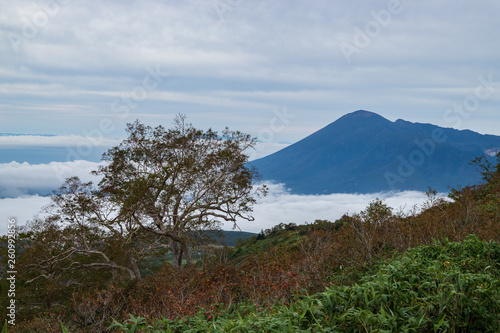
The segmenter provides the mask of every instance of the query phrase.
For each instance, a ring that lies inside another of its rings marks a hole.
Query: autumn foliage
[[[196,318],[209,321],[245,304],[259,313],[281,305],[292,310],[304,296],[323,292],[329,288],[345,288],[359,284],[360,279],[386,261],[418,246],[446,244],[450,242],[462,242],[471,234],[476,235],[477,241],[500,242],[500,173],[491,168],[489,178],[481,185],[452,190],[449,198],[438,197],[434,191],[428,191],[428,202],[408,213],[396,213],[379,200],[372,202],[364,211],[350,216],[346,215],[334,222],[319,220],[307,225],[280,224],[238,244],[235,248],[205,247],[203,258],[189,267],[179,269],[167,262],[158,270],[138,281],[106,284],[106,276],[93,276],[98,282],[96,289],[89,284],[64,288],[60,285],[38,284],[35,296],[29,296],[31,286],[23,285],[21,292],[27,295],[20,314],[26,320],[12,331],[50,331],[56,322],[63,322],[72,331],[92,332],[103,331],[115,320],[120,323],[141,317],[145,324],[153,324],[162,318],[173,320]],[[352,320],[361,320],[362,314],[352,313]],[[51,297],[51,302],[47,302],[46,297]],[[441,324],[449,322],[444,318]]]

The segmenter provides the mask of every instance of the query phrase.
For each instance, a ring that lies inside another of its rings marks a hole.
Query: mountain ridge
[[[471,131],[440,127],[432,124],[414,123],[400,119],[393,122],[375,113],[363,109],[347,114],[301,140],[279,151],[250,163],[258,168],[265,180],[272,180],[286,185],[292,193],[301,194],[358,193],[371,193],[389,191],[416,190],[426,190],[430,187],[443,192],[454,186],[474,184],[479,180],[474,167],[468,164],[471,160],[479,156],[489,156],[486,151],[500,148],[500,137]]]

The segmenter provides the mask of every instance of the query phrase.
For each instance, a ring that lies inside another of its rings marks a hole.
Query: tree
[[[116,281],[124,274],[127,280],[139,280],[141,276],[137,261],[154,251],[161,248],[161,237],[146,233],[136,226],[130,215],[121,213],[117,204],[110,200],[111,196],[107,193],[94,188],[92,182],[82,183],[78,177],[70,177],[51,197],[52,202],[45,209],[49,216],[44,219],[37,219],[30,223],[30,228],[35,236],[26,251],[26,256],[34,259],[27,265],[34,277],[28,282],[33,282],[41,278],[54,281],[63,281],[67,285],[73,283],[82,283],[81,279],[75,279],[75,270],[82,269],[101,269]]]
[[[358,214],[355,214],[347,219],[347,223],[353,230],[358,244],[361,248],[361,252],[365,255],[366,261],[370,266],[372,263],[376,248],[376,237],[378,232],[382,229],[387,227],[392,216],[392,209],[382,202],[384,201],[377,199],[369,203],[368,207],[363,211]],[[385,239],[382,239],[382,249],[385,245]],[[388,233],[384,236],[387,237]]]
[[[109,150],[102,158],[109,163],[93,173],[102,177],[99,187],[102,192],[110,195],[110,200],[119,207],[118,215],[130,217],[135,225],[148,232],[166,238],[174,257],[175,265],[180,268],[184,257],[190,264],[191,260],[188,246],[194,237],[200,236],[201,231],[220,227],[222,221],[232,222],[236,225],[237,219],[253,220],[251,213],[255,199],[253,194],[267,194],[266,186],[254,188],[252,184],[260,178],[255,167],[247,167],[248,158],[247,151],[255,146],[256,139],[238,131],[231,131],[226,128],[221,135],[212,130],[202,131],[185,122],[185,116],[179,114],[175,119],[173,128],[168,130],[161,126],[154,128],[142,124],[138,121],[128,125],[127,131],[129,136],[120,145]]]
[[[106,164],[92,173],[102,178],[97,187],[91,182],[83,183],[76,177],[69,178],[51,197],[52,202],[46,209],[49,217],[33,221],[30,228],[34,235],[31,244],[26,250],[26,256],[32,259],[26,264],[30,272],[29,283],[39,283],[40,279],[63,285],[82,285],[97,275],[77,274],[77,270],[100,270],[102,281],[131,281],[141,279],[140,261],[147,256],[158,254],[169,248],[173,253],[175,265],[180,268],[184,257],[190,263],[189,245],[204,236],[206,230],[219,228],[223,221],[231,221],[236,225],[237,219],[253,220],[251,213],[255,200],[254,195],[267,194],[266,186],[255,187],[253,183],[259,179],[257,169],[246,166],[248,159],[247,150],[254,147],[256,140],[245,134],[225,129],[220,136],[213,130],[202,131],[185,122],[185,116],[180,115],[175,118],[175,126],[168,130],[160,126],[152,128],[137,121],[127,125],[128,137],[118,146],[111,149],[102,156]]]
[[[496,154],[497,164],[495,165],[485,156],[480,156],[473,159],[469,164],[474,165],[479,169],[477,171],[481,174],[482,180],[486,183],[491,183],[495,179],[500,178],[500,151]]]

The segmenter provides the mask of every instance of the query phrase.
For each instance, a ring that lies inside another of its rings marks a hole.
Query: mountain
[[[475,166],[470,165],[471,160],[479,156],[490,157],[500,150],[500,136],[484,135],[468,130],[460,130],[439,127],[431,124],[413,123],[400,119],[392,122],[373,112],[360,110],[348,114],[302,140],[275,153],[250,163],[258,168],[264,179],[286,184],[292,193],[303,194],[356,193],[371,193],[383,191],[406,190],[426,191],[429,187],[446,193],[450,187],[479,183],[480,179]]]

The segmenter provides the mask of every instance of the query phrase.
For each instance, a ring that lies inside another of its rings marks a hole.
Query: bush
[[[334,286],[324,292],[311,296],[300,296],[289,306],[277,306],[267,311],[259,310],[249,303],[233,306],[213,317],[203,310],[191,317],[175,320],[163,319],[148,327],[145,321],[141,319],[142,331],[189,332],[357,332],[365,331],[396,332],[496,332],[500,331],[500,243],[480,241],[476,236],[469,236],[461,243],[445,241],[413,249],[394,259],[378,264],[375,270],[364,275],[358,284],[350,286]],[[114,325],[129,330],[138,320]]]
[[[334,287],[319,296],[319,303],[324,304],[323,310],[330,318],[329,323],[341,326],[345,332],[356,332],[362,329],[375,329],[390,331],[415,331],[498,332],[500,328],[500,288],[499,284],[500,268],[500,243],[488,243],[480,241],[476,236],[470,236],[462,243],[444,242],[444,246],[433,245],[416,248],[380,267],[376,273],[365,276],[358,285],[346,287]]]

